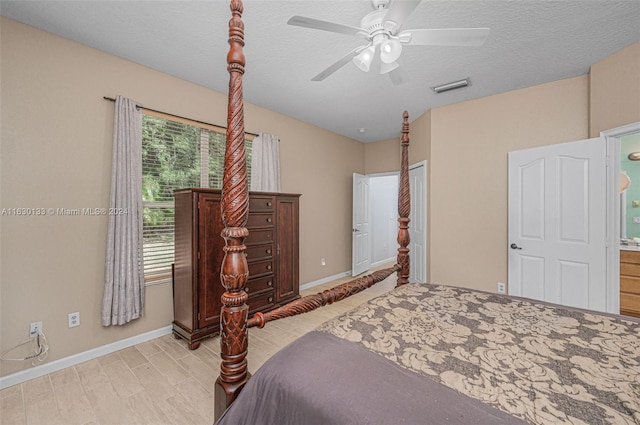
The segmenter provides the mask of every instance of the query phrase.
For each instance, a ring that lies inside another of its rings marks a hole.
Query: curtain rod
[[[226,129],[227,127],[223,126],[193,119],[157,110],[138,105],[137,108],[147,110],[153,112],[159,113],[178,118],[195,122],[202,124],[213,126]],[[115,102],[115,99],[103,95],[103,99],[113,102]],[[257,137],[259,134],[245,131],[245,133]]]

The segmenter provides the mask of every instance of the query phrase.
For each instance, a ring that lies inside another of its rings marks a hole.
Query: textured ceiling
[[[314,0],[246,0],[244,13],[247,66],[244,80],[245,100],[363,142],[391,139],[398,136],[402,111],[407,109],[413,119],[435,107],[585,74],[590,65],[640,40],[640,0],[556,1],[523,0],[423,1],[404,23],[403,28],[489,27],[491,31],[483,47],[440,47],[406,46],[399,61],[408,82],[395,87],[387,76],[362,72],[350,63],[322,82],[312,82],[311,78],[355,47],[364,44],[362,38],[286,25],[287,20],[294,14],[356,26],[364,15],[373,9],[369,0],[318,1]],[[38,28],[221,92],[227,92],[228,78],[226,71],[227,25],[230,15],[227,1],[7,1],[1,0],[0,14]],[[470,76],[472,86],[437,95],[429,87]]]

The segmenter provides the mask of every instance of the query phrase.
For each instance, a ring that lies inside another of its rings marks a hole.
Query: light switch
[[[640,224],[640,217],[633,217],[633,223],[636,224]]]

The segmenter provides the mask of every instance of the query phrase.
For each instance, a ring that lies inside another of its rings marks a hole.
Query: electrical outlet
[[[324,266],[326,265],[326,262],[325,258],[321,258],[321,265]]]
[[[80,315],[79,311],[74,313],[69,313],[68,316],[68,326],[69,328],[76,327],[80,325]]]
[[[42,333],[43,326],[43,322],[39,321],[41,322],[34,322],[30,324],[30,328],[29,335],[30,337],[34,337]]]
[[[498,281],[497,288],[498,292],[501,293],[505,293],[506,291],[506,287],[505,283],[499,282]]]

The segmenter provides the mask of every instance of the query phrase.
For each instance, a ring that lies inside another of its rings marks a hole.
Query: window
[[[142,129],[143,133],[142,148],[142,166],[143,180],[142,185],[143,207],[143,257],[145,281],[148,284],[163,282],[171,278],[171,266],[174,261],[174,190],[191,187],[221,188],[224,168],[224,159],[226,132],[224,128],[144,110]],[[251,148],[251,141],[249,137],[245,142],[247,154],[247,172],[250,180]]]

